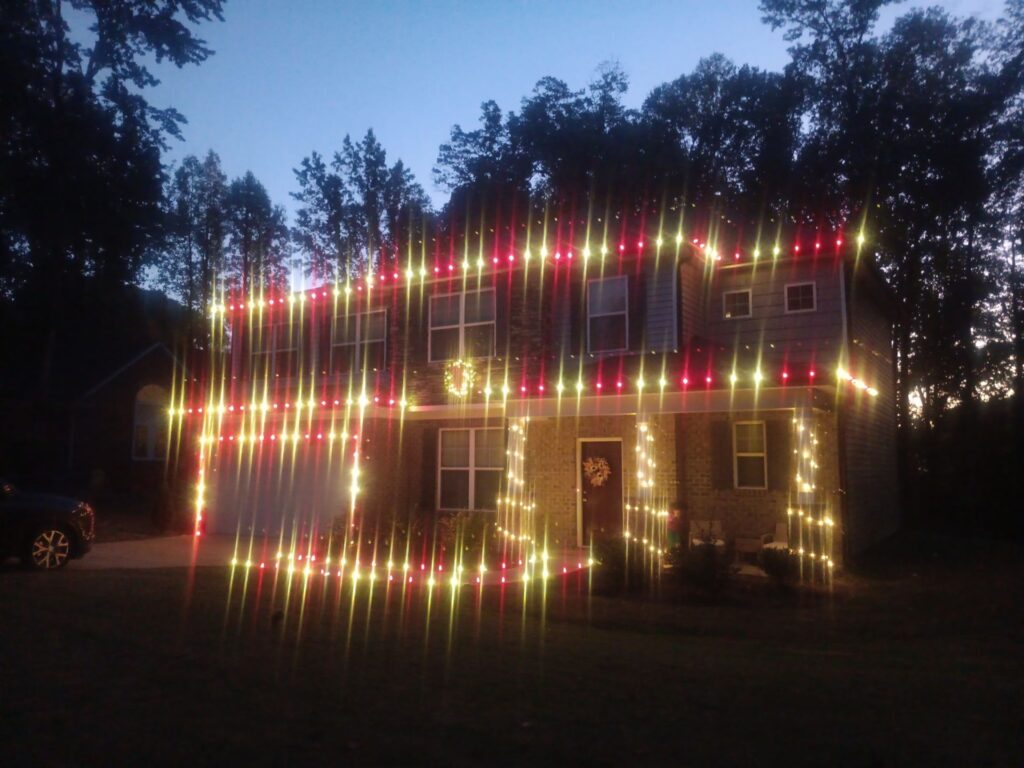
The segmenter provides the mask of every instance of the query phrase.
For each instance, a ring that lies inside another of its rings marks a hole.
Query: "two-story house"
[[[717,251],[699,238],[645,233],[611,242],[439,244],[363,277],[299,292],[223,298],[212,312],[212,336],[219,347],[206,381],[181,390],[173,414],[186,428],[178,439],[198,452],[197,525],[206,530],[289,543],[359,519],[378,526],[471,511],[493,522],[496,535],[544,542],[547,547],[584,547],[601,535],[647,539],[674,507],[687,524],[710,526],[728,544],[770,534],[827,569],[895,530],[898,524],[890,296],[858,244],[831,237]]]

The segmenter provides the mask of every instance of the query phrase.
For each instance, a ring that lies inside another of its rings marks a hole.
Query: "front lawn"
[[[533,583],[525,600],[521,585],[486,590],[412,587],[338,584],[336,579],[290,577],[225,568],[132,571],[0,572],[0,740],[7,764],[80,765],[138,764],[289,765],[370,763],[411,764],[899,765],[1020,765],[1024,757],[1021,567],[1014,551],[956,561],[919,556],[875,561],[869,574],[845,577],[833,600],[792,595],[714,605],[673,605],[632,598],[590,598],[572,576],[543,590]]]

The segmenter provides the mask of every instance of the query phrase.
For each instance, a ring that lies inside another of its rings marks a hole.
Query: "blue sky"
[[[295,189],[292,169],[313,149],[328,155],[339,148],[346,132],[360,138],[371,126],[387,151],[389,163],[401,157],[434,200],[441,205],[446,196],[433,184],[431,171],[439,146],[455,123],[474,128],[482,101],[493,98],[504,110],[515,109],[540,77],[554,75],[576,88],[585,86],[602,60],[618,60],[632,80],[627,104],[638,107],[652,88],[691,70],[700,58],[719,51],[735,61],[777,71],[787,62],[786,45],[780,33],[761,23],[756,0],[665,0],[528,2],[524,0],[331,2],[327,0],[229,0],[223,24],[206,24],[199,33],[217,53],[199,67],[156,69],[162,83],[149,94],[155,104],[176,106],[188,119],[183,142],[173,141],[168,160],[216,149],[230,178],[252,169],[276,201],[293,213],[295,205],[287,194]],[[946,0],[936,3],[956,14],[996,18],[1002,9],[1002,0]],[[887,9],[885,23],[918,2]]]

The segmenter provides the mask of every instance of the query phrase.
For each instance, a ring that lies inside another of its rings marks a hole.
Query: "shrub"
[[[759,558],[760,565],[767,575],[777,584],[781,586],[791,583],[796,578],[797,572],[796,560],[786,549],[772,548],[763,548],[760,553]]]
[[[718,597],[728,584],[730,573],[728,559],[723,548],[710,545],[704,545],[680,551],[673,572],[681,584],[695,587],[711,597]]]
[[[629,548],[626,540],[622,536],[602,539],[597,539],[592,543],[591,554],[596,566],[592,571],[591,589],[598,594],[611,594],[627,590],[636,590],[650,585],[653,569],[638,550]]]

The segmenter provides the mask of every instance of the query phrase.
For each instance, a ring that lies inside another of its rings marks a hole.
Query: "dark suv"
[[[6,481],[0,480],[0,558],[18,556],[30,569],[51,570],[63,567],[69,559],[81,557],[90,549],[95,533],[95,513],[87,503],[64,497],[22,492]]]

